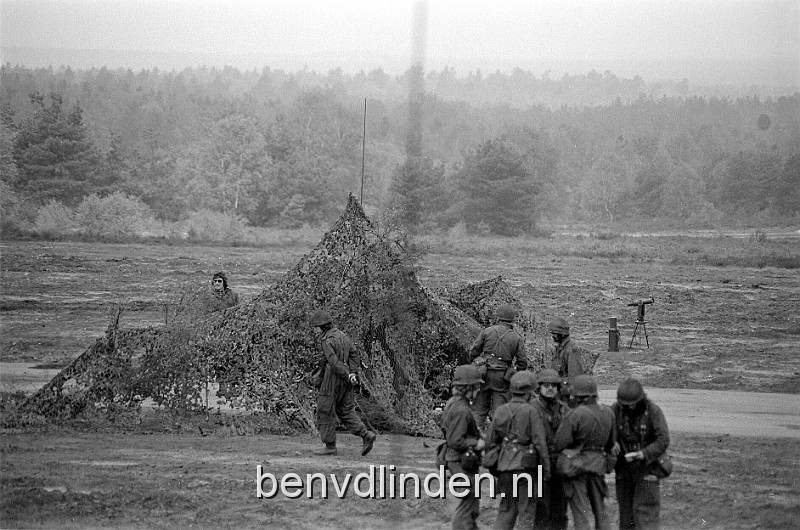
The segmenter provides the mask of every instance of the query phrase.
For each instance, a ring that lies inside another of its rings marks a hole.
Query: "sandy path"
[[[39,363],[0,363],[0,391],[11,392],[22,391],[26,393],[32,393],[42,387],[60,372],[60,369],[38,369],[33,367]]]
[[[752,393],[729,391],[657,388],[648,388],[647,393],[663,410],[667,418],[671,431],[738,436],[781,437],[800,438],[800,394]],[[60,371],[51,369],[44,370],[33,368],[34,364],[22,363],[0,363],[0,391],[20,390],[31,393],[45,384]],[[601,403],[612,404],[615,398],[615,388],[600,388]]]
[[[735,436],[784,437],[800,438],[800,395],[769,393],[752,393],[729,391],[653,388],[646,388],[647,395],[664,410],[671,431],[712,434],[725,434]],[[600,389],[600,401],[609,404],[614,402],[617,389]]]

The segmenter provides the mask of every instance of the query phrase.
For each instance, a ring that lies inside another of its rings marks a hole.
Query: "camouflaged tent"
[[[468,349],[480,330],[491,322],[494,308],[505,302],[522,307],[509,285],[501,277],[437,294],[423,287],[416,278],[414,261],[402,236],[381,233],[367,218],[352,194],[344,212],[316,247],[279,281],[265,289],[252,302],[211,314],[203,310],[202,296],[207,289],[186,293],[173,320],[163,327],[121,331],[114,323],[105,335],[23,405],[28,410],[48,415],[67,415],[88,405],[108,404],[133,405],[148,397],[160,405],[178,409],[201,409],[206,406],[208,384],[219,383],[233,409],[261,410],[282,415],[297,426],[313,430],[314,394],[307,381],[318,351],[312,329],[307,324],[307,314],[324,307],[362,353],[363,387],[357,395],[358,410],[374,428],[396,432],[429,433],[437,432],[430,415],[435,403],[446,398],[454,366],[466,362]],[[526,337],[531,368],[541,368],[552,350],[544,325],[527,314],[518,323]]]

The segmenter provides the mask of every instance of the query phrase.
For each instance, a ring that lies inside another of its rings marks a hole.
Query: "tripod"
[[[645,319],[645,306],[654,302],[653,298],[636,301],[628,304],[628,306],[637,306],[637,319],[635,323],[636,324],[630,341],[629,348],[632,348],[635,337],[639,327],[641,326],[644,332],[647,346],[649,350],[649,339],[646,326],[647,321]]]

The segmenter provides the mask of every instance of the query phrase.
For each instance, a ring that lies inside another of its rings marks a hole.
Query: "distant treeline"
[[[364,202],[366,207],[393,213],[410,231],[445,229],[461,224],[469,231],[509,235],[533,232],[540,219],[583,222],[637,219],[706,226],[734,220],[763,224],[797,221],[800,206],[800,93],[773,97],[745,96],[701,95],[685,81],[647,84],[640,78],[620,79],[608,72],[550,79],[521,71],[459,77],[450,69],[426,74],[414,67],[401,76],[390,76],[379,70],[359,74],[296,72],[201,68],[176,72],[116,70],[31,69],[7,64],[0,69],[1,161],[4,223],[34,226],[38,208],[55,202],[73,209],[91,196],[125,195],[142,203],[161,220],[178,221],[200,211],[224,213],[257,226],[293,227],[328,222],[340,212],[348,192],[361,193],[362,137],[365,99],[367,103]]]

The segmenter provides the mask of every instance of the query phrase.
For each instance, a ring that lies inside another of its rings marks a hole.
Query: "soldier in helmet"
[[[451,392],[452,396],[445,405],[442,415],[442,428],[444,432],[447,446],[445,457],[448,469],[452,474],[465,473],[469,479],[469,494],[459,500],[452,522],[452,528],[456,530],[477,528],[476,520],[479,514],[479,502],[475,474],[478,470],[478,462],[474,455],[484,448],[485,443],[475,422],[470,408],[470,404],[479,391],[482,381],[479,369],[474,365],[460,365],[455,370]],[[473,455],[468,459],[466,455]]]
[[[570,384],[575,377],[586,374],[581,359],[581,355],[574,342],[570,337],[570,327],[568,322],[564,319],[559,317],[555,319],[548,324],[548,329],[556,345],[554,356],[550,366],[557,371],[562,380],[563,385],[561,391],[562,397],[569,402],[570,390]]]
[[[627,378],[619,386],[617,392],[617,402],[611,407],[615,414],[617,438],[621,451],[617,459],[616,470],[616,495],[619,508],[619,529],[651,529],[659,527],[660,497],[659,477],[651,471],[651,465],[666,451],[670,442],[667,422],[661,409],[646,396],[642,385],[637,379]]]
[[[536,396],[530,401],[542,417],[548,451],[550,458],[551,477],[543,486],[543,492],[537,502],[536,521],[536,527],[551,530],[565,530],[567,526],[567,507],[563,487],[563,477],[557,473],[556,464],[558,453],[555,449],[555,435],[564,417],[570,409],[560,398],[560,389],[562,380],[554,369],[544,369],[536,375],[537,389]]]
[[[317,454],[326,455],[337,455],[336,438],[336,417],[350,432],[362,438],[363,442],[361,455],[364,456],[372,450],[376,434],[368,430],[355,412],[354,392],[353,388],[358,382],[357,372],[360,365],[360,356],[347,335],[335,327],[329,313],[320,309],[310,315],[309,324],[317,330],[321,353],[318,364],[322,371],[321,383],[318,390],[317,405],[317,426],[326,449]]]
[[[608,494],[604,475],[606,468],[606,454],[613,454],[615,447],[615,428],[614,414],[609,407],[598,404],[597,399],[598,394],[597,385],[593,377],[585,375],[575,377],[571,390],[577,406],[567,414],[555,434],[555,448],[559,453],[565,449],[579,449],[582,453],[593,452],[600,454],[602,458],[590,459],[597,466],[572,477],[564,477],[564,491],[570,505],[575,530],[590,529],[589,515],[593,513],[596,529],[605,530],[610,528],[610,521],[606,513],[604,501]]]
[[[470,357],[472,362],[486,368],[484,385],[473,403],[472,408],[478,426],[482,429],[490,411],[494,412],[500,406],[508,401],[509,381],[516,371],[523,371],[528,367],[523,338],[514,328],[513,324],[517,316],[517,310],[509,304],[504,304],[497,307],[495,313],[498,323],[483,330],[471,346]]]
[[[510,382],[511,400],[496,410],[486,438],[488,447],[502,445],[498,461],[498,488],[502,495],[494,529],[513,529],[516,523],[520,528],[534,528],[537,505],[534,477],[538,477],[537,466],[542,465],[543,480],[548,480],[551,472],[550,460],[548,455],[545,432],[541,417],[537,409],[529,402],[534,386],[533,374],[527,371],[519,371],[512,376]],[[518,487],[515,496],[513,486],[516,479]],[[520,478],[523,474],[528,474],[529,478]],[[529,482],[534,485],[529,491]]]

